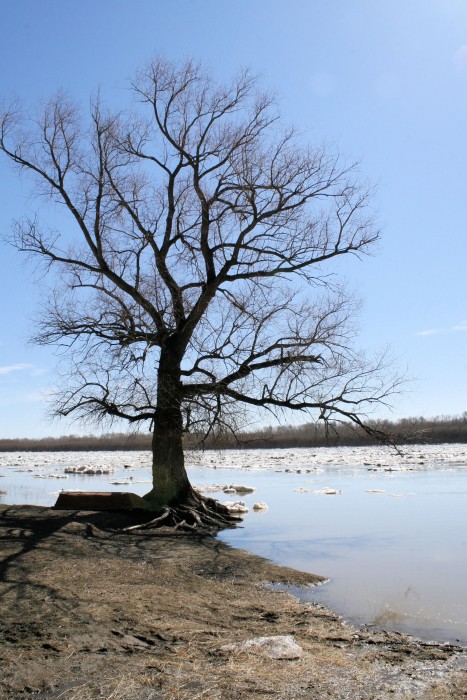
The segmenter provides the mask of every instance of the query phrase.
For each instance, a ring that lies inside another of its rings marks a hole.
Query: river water
[[[187,452],[187,465],[191,481],[221,501],[242,499],[250,509],[245,516],[242,528],[221,533],[221,539],[282,564],[328,577],[329,581],[321,586],[293,592],[301,597],[328,605],[350,622],[410,632],[423,639],[454,642],[467,645],[467,445],[404,446],[403,456],[382,447]],[[150,455],[146,452],[69,452],[65,453],[0,453],[0,502],[53,505],[60,490],[128,490],[142,495],[150,489]],[[245,496],[225,495],[221,488],[231,484],[252,486],[256,492]],[[71,467],[102,468],[114,471],[101,474],[67,474],[64,470]],[[267,502],[268,510],[255,512],[252,507],[256,501]]]

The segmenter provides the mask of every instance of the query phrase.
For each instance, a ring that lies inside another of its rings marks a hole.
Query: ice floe
[[[227,484],[218,484],[216,485],[198,485],[194,487],[198,492],[203,493],[211,493],[222,492],[228,494],[232,494],[236,493],[244,495],[250,494],[256,491],[256,487],[245,486],[241,485]]]
[[[223,505],[228,508],[229,511],[235,513],[245,513],[249,512],[249,508],[246,505],[244,501],[240,500],[238,501],[229,501],[223,502],[222,506]]]
[[[302,487],[293,490],[299,493],[311,493],[319,495],[336,495],[342,493],[342,490],[332,488],[314,489],[309,489]]]
[[[79,466],[73,466],[67,467],[63,471],[67,474],[97,475],[111,474],[115,471],[113,468],[107,467],[80,466]]]
[[[256,511],[263,511],[268,510],[268,505],[264,502],[257,502],[253,504],[252,508]]]
[[[248,494],[252,493],[257,490],[255,489],[257,488],[253,487],[242,485],[237,485],[231,484],[228,486],[229,492],[235,492],[241,494]]]
[[[285,472],[292,474],[314,473],[318,470],[347,472],[362,469],[382,472],[386,469],[406,471],[423,471],[434,468],[446,469],[467,467],[467,444],[442,444],[404,446],[402,456],[389,447],[381,446],[277,449],[211,450],[202,451],[188,450],[186,454],[186,466],[191,469],[215,468],[250,471],[257,470]],[[12,452],[0,453],[0,468],[29,470],[33,468],[35,472],[45,469],[56,472],[61,468],[84,466],[111,468],[116,470],[150,468],[151,456],[150,451],[130,451],[121,453],[112,451],[80,452],[69,452],[20,453]]]

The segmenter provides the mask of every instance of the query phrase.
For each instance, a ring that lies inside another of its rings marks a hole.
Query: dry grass
[[[400,635],[360,633],[344,625],[334,614],[319,607],[300,605],[294,597],[262,587],[261,581],[291,582],[297,585],[309,583],[313,578],[227,547],[216,541],[164,535],[89,536],[89,530],[79,516],[28,507],[4,510],[3,537],[4,574],[1,589],[3,609],[0,628],[0,660],[4,671],[0,683],[0,697],[9,700],[26,698],[76,700],[202,700],[290,699],[337,700],[459,700],[467,689],[463,676],[452,669],[453,652],[442,647],[428,648]],[[222,653],[221,646],[255,637],[292,634],[304,653],[298,661],[283,661],[249,653]]]

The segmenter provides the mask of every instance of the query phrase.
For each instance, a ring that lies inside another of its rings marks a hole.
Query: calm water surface
[[[187,459],[191,481],[203,487],[235,483],[256,486],[255,494],[241,497],[250,508],[241,529],[221,533],[222,540],[266,557],[278,563],[330,577],[329,583],[303,591],[293,591],[301,597],[324,603],[354,623],[369,624],[411,632],[422,638],[467,643],[467,518],[467,445],[413,446],[402,458],[381,448],[321,448],[317,450],[268,450],[189,453]],[[0,453],[0,489],[8,492],[0,497],[1,502],[53,505],[60,490],[129,490],[142,495],[150,488],[149,454],[145,453],[108,453]],[[60,477],[66,466],[110,466],[116,470],[110,475]],[[252,512],[251,507],[255,501],[264,501],[270,506],[266,512]],[[220,490],[212,494],[221,500],[236,500]],[[325,494],[326,489],[338,492]]]

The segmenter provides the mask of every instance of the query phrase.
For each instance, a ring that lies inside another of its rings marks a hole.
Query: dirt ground
[[[199,538],[170,531],[119,533],[107,529],[129,523],[129,515],[59,511],[41,507],[1,505],[1,545],[0,698],[61,698],[68,700],[103,698],[115,700],[199,699],[288,698],[374,700],[421,698],[427,700],[467,698],[466,652],[452,646],[421,643],[401,634],[359,630],[344,624],[330,611],[318,605],[301,604],[289,594],[268,589],[264,583],[278,582],[309,586],[320,578],[274,565],[258,557],[230,548],[212,537]],[[259,637],[291,634],[302,650],[300,659],[274,659],[259,650],[226,650],[221,647]]]

